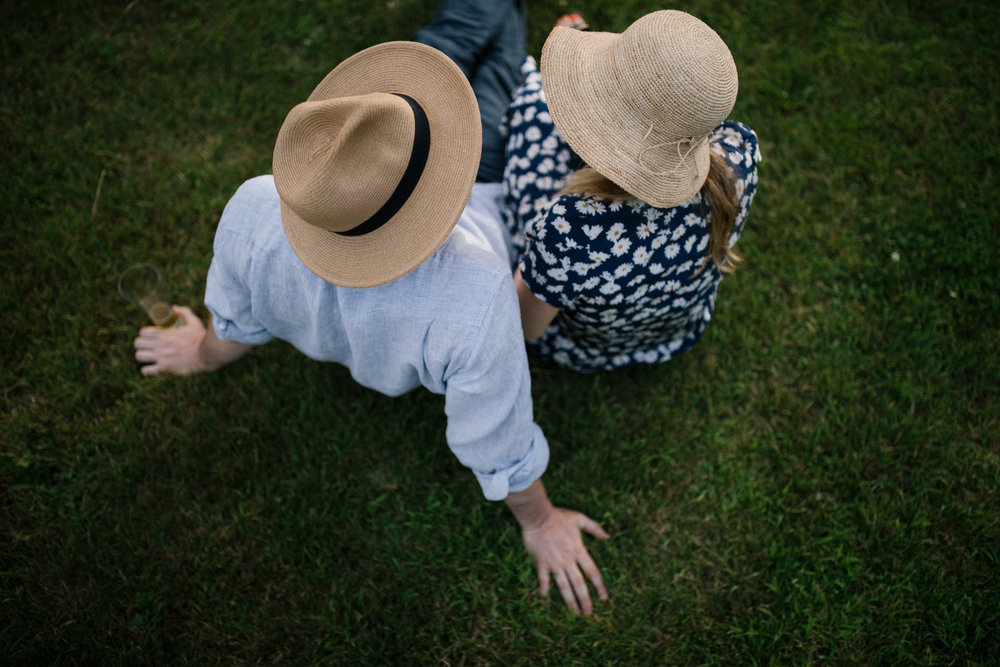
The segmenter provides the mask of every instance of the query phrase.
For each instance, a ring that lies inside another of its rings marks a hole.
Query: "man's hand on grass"
[[[531,486],[522,491],[508,494],[506,502],[522,527],[522,536],[526,549],[536,561],[540,595],[547,596],[553,576],[562,597],[573,613],[593,614],[593,604],[587,581],[593,585],[599,599],[608,600],[608,594],[599,570],[583,543],[582,533],[586,532],[599,539],[606,540],[611,538],[597,522],[578,512],[553,506],[548,498],[541,480],[537,479]]]
[[[183,326],[173,328],[143,327],[134,342],[135,359],[144,365],[140,371],[146,376],[155,375],[163,372],[183,375],[198,372],[214,370],[243,356],[252,346],[234,341],[217,338],[213,326],[206,327],[202,322],[188,307],[174,305],[174,311],[183,321]]]

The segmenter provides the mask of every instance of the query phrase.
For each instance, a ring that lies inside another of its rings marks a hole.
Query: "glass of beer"
[[[139,263],[128,268],[120,276],[118,282],[118,290],[122,297],[131,302],[140,304],[145,311],[154,325],[163,328],[178,326],[183,323],[173,311],[172,307],[166,296],[160,271],[156,266],[148,263]]]

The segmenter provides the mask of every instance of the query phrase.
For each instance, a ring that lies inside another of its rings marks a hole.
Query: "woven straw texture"
[[[288,115],[276,141],[273,159],[275,182],[282,199],[282,220],[287,239],[302,262],[319,277],[342,287],[370,287],[390,282],[412,271],[437,250],[449,234],[465,206],[473,186],[482,145],[478,107],[471,87],[459,68],[440,51],[416,42],[390,42],[367,48],[344,61],[325,77],[305,103],[296,106]],[[405,101],[389,92],[411,96],[425,111],[430,129],[430,147],[423,173],[409,198],[384,226],[362,236],[343,236],[334,232],[350,230],[378,210],[397,186],[409,160],[414,131],[413,115]]]
[[[577,31],[566,27],[555,27],[542,48],[541,67],[545,93],[554,122],[569,144],[589,165],[639,199],[658,207],[676,206],[690,199],[701,187],[708,175],[709,151],[707,137],[716,126],[727,119],[735,103],[738,87],[737,69],[727,46],[709,26],[687,13],[663,9],[640,18],[621,34]]]

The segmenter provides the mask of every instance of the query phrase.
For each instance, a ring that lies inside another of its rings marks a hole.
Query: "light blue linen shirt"
[[[363,289],[338,288],[313,274],[296,256],[282,230],[278,193],[269,174],[246,181],[227,204],[217,230],[205,297],[218,337],[254,345],[279,337],[311,358],[343,364],[361,385],[393,397],[420,386],[445,397],[446,441],[461,463],[473,471],[487,500],[501,500],[510,492],[524,490],[545,471],[550,451],[541,428],[533,421],[529,372],[511,266],[514,258],[509,236],[501,220],[502,188],[499,183],[476,184],[466,210],[441,248],[418,268],[389,284]]]

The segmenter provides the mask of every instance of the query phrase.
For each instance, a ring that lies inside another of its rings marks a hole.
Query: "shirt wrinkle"
[[[473,344],[465,346],[465,350],[461,359],[456,359],[454,364],[449,364],[446,374],[445,381],[447,382],[455,371],[455,369],[464,367],[468,362],[473,350],[478,348],[482,343],[482,338],[486,329],[485,325],[485,321],[489,313],[491,312],[499,294],[504,286],[503,282],[499,282],[493,292],[488,302],[488,307],[484,308],[476,325],[472,327],[475,332],[475,339]]]

